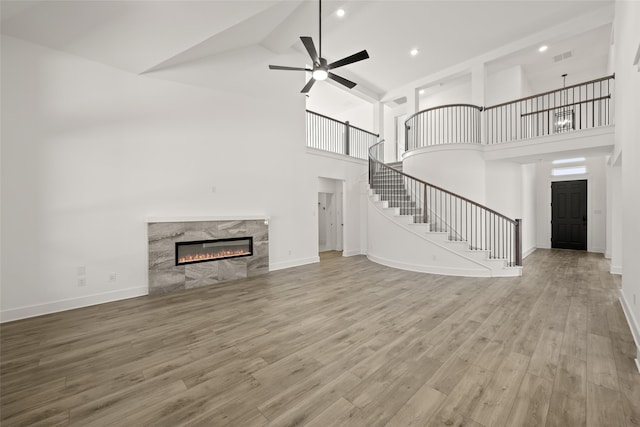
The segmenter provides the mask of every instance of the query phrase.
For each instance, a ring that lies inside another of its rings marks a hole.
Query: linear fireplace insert
[[[176,265],[182,265],[212,261],[223,259],[252,256],[253,254],[253,236],[247,237],[181,242],[175,242],[175,257]]]

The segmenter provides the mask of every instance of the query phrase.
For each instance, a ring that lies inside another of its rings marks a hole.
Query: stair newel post
[[[423,223],[428,223],[427,210],[427,186],[424,184],[422,184],[423,190]]]
[[[406,122],[405,125],[405,152],[408,151],[409,137],[409,133],[410,127]]]
[[[522,234],[521,219],[515,219],[515,260],[517,266],[522,266]]]
[[[349,156],[350,134],[350,126],[349,121],[346,121],[345,124],[344,144],[344,153]]]

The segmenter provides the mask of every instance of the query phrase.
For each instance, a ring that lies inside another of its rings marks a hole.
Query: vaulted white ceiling
[[[299,40],[299,35],[310,35],[318,43],[318,3],[313,0],[152,1],[51,1],[1,1],[2,33],[83,57],[137,74],[162,70],[166,72],[182,64],[202,61],[215,69],[216,62],[227,63],[235,56],[246,56],[259,51],[259,62],[248,58],[235,60],[248,66],[265,67],[267,62],[302,67],[304,63],[281,63],[283,54],[300,53],[287,56],[288,60],[308,60]],[[364,49],[368,49],[371,59],[344,67],[339,73],[380,95],[420,78],[497,48],[580,16],[612,8],[612,1],[483,1],[452,1],[353,0],[323,2],[323,56],[335,60]],[[552,49],[571,50],[580,58],[575,67],[606,67],[611,27],[596,29],[591,28],[556,42],[565,44]],[[490,66],[499,68],[518,61],[532,75],[547,76],[549,67],[532,47],[492,61]],[[347,14],[339,19],[334,13],[340,6]],[[413,47],[421,52],[415,57],[408,55]],[[297,76],[302,85],[305,76]]]

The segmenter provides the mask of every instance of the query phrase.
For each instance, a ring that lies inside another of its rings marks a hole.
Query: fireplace
[[[148,226],[149,272],[149,295],[160,295],[184,290],[216,285],[235,280],[258,276],[269,272],[269,222],[267,217],[241,217],[237,219],[209,217],[191,217],[153,218],[147,219]]]
[[[175,242],[175,266],[214,261],[224,259],[253,256],[253,237],[248,237],[219,239],[211,240],[203,240],[183,242]]]

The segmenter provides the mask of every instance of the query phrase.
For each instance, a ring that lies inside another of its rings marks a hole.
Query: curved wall
[[[403,171],[408,174],[484,205],[485,199],[485,162],[483,154],[483,147],[477,144],[444,144],[416,149],[406,153],[403,157]]]

